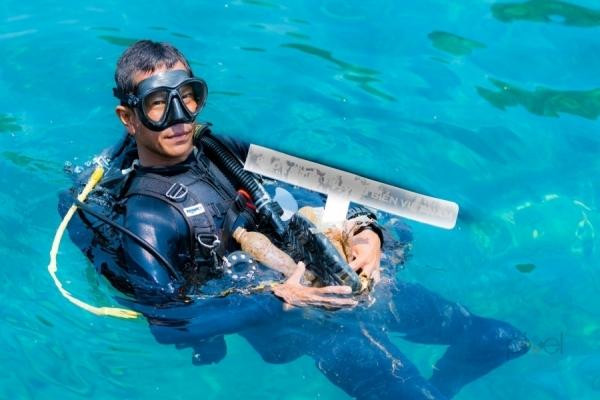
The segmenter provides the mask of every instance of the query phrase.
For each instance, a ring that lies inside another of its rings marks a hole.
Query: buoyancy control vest
[[[261,177],[243,170],[244,149],[235,149],[236,143],[227,143],[212,135],[207,125],[196,131],[195,144],[199,150],[188,167],[178,171],[179,165],[162,170],[143,168],[136,164],[137,151],[134,141],[128,134],[121,143],[99,156],[101,164],[106,161],[106,173],[98,186],[89,196],[85,204],[76,200],[80,219],[90,230],[75,233],[70,230],[71,237],[91,260],[94,256],[92,249],[95,243],[104,251],[123,260],[124,250],[122,246],[115,246],[115,236],[127,235],[157,259],[175,279],[200,284],[205,280],[220,273],[220,259],[224,252],[232,250],[231,236],[236,227],[241,226],[249,230],[259,229],[270,237],[274,244],[291,254],[295,261],[308,260],[307,268],[312,270],[325,284],[347,284],[357,291],[361,286],[359,278],[346,262],[337,257],[337,249],[300,216],[295,216],[285,225],[281,219],[282,209],[268,194],[262,185]],[[152,245],[122,225],[128,199],[135,195],[153,197],[168,204],[180,214],[186,223],[189,234],[189,259],[175,267]],[[101,267],[101,271],[119,290],[128,291],[126,275],[119,277],[120,270],[111,271]],[[221,194],[221,198],[214,201],[207,201],[203,195],[209,188]],[[90,173],[80,176],[79,185],[73,188],[71,199],[80,190],[91,173],[91,168]],[[82,232],[86,238],[82,241],[76,237]],[[256,213],[251,212],[250,208],[256,208]]]
[[[133,196],[148,196],[164,202],[175,209],[187,225],[189,240],[188,244],[189,254],[185,262],[180,267],[183,271],[185,280],[200,284],[208,279],[219,276],[221,259],[225,253],[234,250],[236,246],[232,239],[232,231],[239,226],[255,229],[256,222],[252,211],[247,205],[249,199],[234,187],[231,182],[225,175],[207,156],[202,150],[201,143],[197,142],[193,155],[185,162],[171,167],[157,168],[134,167],[130,181],[120,201],[127,213],[127,200]]]
[[[197,130],[194,141],[197,149],[189,163],[163,169],[141,168],[137,162],[137,148],[131,136],[126,135],[123,140],[105,151],[94,160],[105,168],[106,172],[100,182],[88,197],[85,203],[78,203],[77,219],[82,223],[72,223],[69,228],[71,238],[97,267],[120,291],[129,292],[121,237],[129,236],[159,261],[175,279],[199,283],[219,273],[219,262],[223,254],[237,247],[231,238],[233,230],[239,226],[255,230],[256,220],[252,207],[252,201],[244,191],[237,191],[234,182],[202,150],[201,137],[209,135],[232,154],[237,155],[238,151],[211,134],[208,125]],[[189,230],[188,259],[183,265],[172,265],[149,243],[123,226],[128,199],[135,195],[149,196],[169,204],[181,215]],[[85,184],[93,168],[89,168],[79,174],[69,193],[63,193],[59,208],[60,214],[64,215],[67,207]],[[210,197],[217,201],[207,201],[204,195],[210,191],[219,195]],[[113,264],[118,268],[108,267],[107,263]]]

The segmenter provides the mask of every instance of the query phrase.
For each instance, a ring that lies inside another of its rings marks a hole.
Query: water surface
[[[229,355],[219,365],[193,367],[190,352],[156,343],[145,323],[94,317],[66,302],[56,291],[46,271],[50,243],[59,220],[56,211],[57,193],[70,183],[62,170],[65,160],[80,166],[123,133],[114,115],[115,99],[111,97],[115,61],[127,45],[142,37],[172,42],[188,56],[196,73],[206,79],[211,94],[202,118],[213,122],[217,131],[419,192],[455,201],[461,206],[460,222],[451,232],[411,222],[415,238],[411,260],[398,272],[403,279],[419,282],[479,314],[506,320],[528,333],[534,344],[532,351],[465,388],[456,399],[596,399],[600,390],[600,272],[599,153],[598,118],[600,106],[599,5],[594,1],[389,1],[179,1],[176,6],[167,2],[4,1],[0,9],[0,185],[0,254],[5,262],[0,277],[2,309],[0,398],[287,398],[348,398],[343,392],[328,382],[307,357],[284,365],[266,364],[239,336],[228,336]],[[110,304],[115,293],[67,239],[59,256],[59,274],[67,289],[94,304]],[[394,340],[426,375],[443,349]]]

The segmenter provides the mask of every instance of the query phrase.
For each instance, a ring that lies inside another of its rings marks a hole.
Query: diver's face
[[[186,159],[193,150],[193,141],[194,123],[182,123],[176,124],[162,131],[153,131],[144,126],[139,117],[138,111],[122,106],[117,106],[117,114],[129,132],[136,140],[140,162],[144,166],[163,166],[176,164]],[[186,70],[185,66],[179,61],[171,68],[161,67],[150,73],[142,72],[135,73],[133,78],[135,85],[145,79],[162,72],[176,70]]]

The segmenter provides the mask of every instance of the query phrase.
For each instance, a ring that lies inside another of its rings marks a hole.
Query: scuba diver
[[[248,148],[242,143],[214,136],[208,127],[195,124],[208,94],[206,82],[194,76],[186,58],[170,44],[141,40],[128,47],[117,63],[115,96],[121,101],[115,112],[128,133],[112,153],[110,163],[117,163],[117,173],[104,179],[88,203],[79,202],[78,220],[69,226],[69,235],[114,287],[129,296],[118,301],[148,318],[151,331],[158,342],[194,349],[194,364],[218,363],[226,354],[225,334],[240,333],[267,362],[289,362],[304,354],[310,356],[328,379],[356,398],[446,399],[455,395],[463,386],[530,349],[526,336],[507,323],[473,315],[458,303],[452,303],[417,284],[396,281],[393,269],[380,269],[382,246],[403,245],[386,236],[374,213],[364,207],[352,204],[347,219],[367,214],[373,222],[357,231],[351,239],[353,259],[348,267],[376,282],[366,306],[355,296],[347,280],[326,280],[319,288],[304,283],[305,261],[296,257],[297,269],[287,277],[251,262],[231,238],[236,227],[264,231],[280,241],[285,235],[279,216],[282,212],[257,177],[239,172]],[[387,337],[387,331],[402,333],[408,341],[448,345],[447,351],[436,364],[431,378],[427,380]],[[61,214],[73,200],[66,194],[61,201]],[[308,194],[305,202],[322,203],[322,198]]]

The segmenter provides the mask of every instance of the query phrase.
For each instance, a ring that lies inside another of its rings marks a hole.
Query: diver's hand
[[[328,296],[329,295],[346,295],[351,294],[352,290],[349,286],[328,286],[319,288],[303,286],[300,282],[305,270],[305,266],[303,262],[299,262],[295,271],[284,283],[276,286],[273,289],[274,294],[286,303],[285,308],[288,309],[292,306],[318,306],[328,308],[347,308],[355,306],[358,302],[353,299],[340,297]]]
[[[376,283],[380,280],[380,275],[381,243],[378,235],[371,230],[366,229],[351,238],[351,251],[354,258],[349,264],[354,271],[359,275],[371,279]]]

